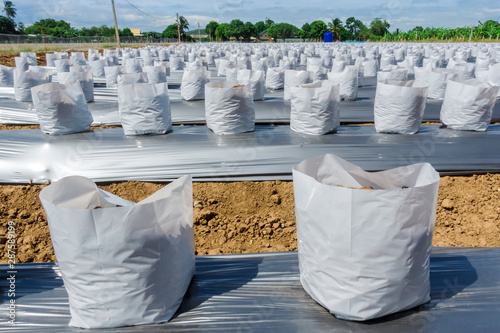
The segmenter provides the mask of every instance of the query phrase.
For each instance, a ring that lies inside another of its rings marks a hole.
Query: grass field
[[[82,51],[90,49],[113,49],[117,47],[117,44],[105,43],[81,43],[83,44],[76,43],[60,44],[44,43],[46,44],[38,43],[37,44],[31,43],[27,43],[25,44],[0,44],[0,53],[25,52],[39,52],[62,51],[70,50],[77,51]],[[144,47],[152,44],[143,43],[139,43],[127,44],[123,43],[120,47],[131,47],[133,48]],[[168,46],[173,44],[154,44],[157,46]]]

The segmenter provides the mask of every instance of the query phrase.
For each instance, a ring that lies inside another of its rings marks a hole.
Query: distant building
[[[207,38],[210,36],[206,35],[202,35],[194,34],[190,36],[194,39],[200,39]]]
[[[144,35],[142,34],[141,33],[141,29],[130,29],[133,35],[133,36],[137,37],[141,37]]]
[[[257,39],[260,41],[269,42],[273,42],[274,40],[273,38],[269,36],[267,28],[266,30],[262,32],[259,34]]]

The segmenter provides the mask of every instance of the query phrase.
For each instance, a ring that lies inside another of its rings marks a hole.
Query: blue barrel
[[[324,33],[324,42],[327,43],[332,43],[333,41],[333,36],[332,32],[328,31]]]

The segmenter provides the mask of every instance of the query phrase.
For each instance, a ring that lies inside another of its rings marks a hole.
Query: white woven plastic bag
[[[122,125],[125,135],[163,134],[172,129],[170,102],[168,92],[168,88],[166,83],[153,84],[149,83],[133,83],[135,84],[118,85],[118,101],[121,120]]]
[[[126,67],[122,66],[111,66],[109,67],[105,67],[104,70],[105,70],[106,86],[108,88],[116,88],[118,85],[118,76],[121,74],[126,74]]]
[[[414,307],[430,301],[429,265],[440,175],[427,163],[416,164],[379,172],[371,173],[336,156],[329,154],[308,159],[293,167],[293,176],[300,275],[300,280],[305,290],[312,298],[339,318],[359,321],[373,319]],[[371,186],[375,190],[359,189],[364,186]]]
[[[104,69],[106,65],[106,61],[102,59],[100,59],[93,61],[89,61],[89,65],[92,71],[94,77],[104,77],[105,75],[105,71]]]
[[[167,68],[164,66],[144,66],[143,68],[143,72],[147,73],[148,82],[156,84],[157,83],[166,83],[167,81]]]
[[[496,97],[500,88],[489,83],[478,79],[471,79],[469,80],[459,81],[449,80],[441,110],[441,121],[446,127],[457,130],[462,130],[485,131],[490,123],[492,118],[492,111],[496,101]]]
[[[184,59],[181,57],[175,56],[170,58],[170,69],[174,71],[178,71],[183,70],[184,66]]]
[[[309,82],[309,73],[306,71],[289,70],[285,70],[284,79],[284,100],[289,100],[291,99],[290,90],[291,87],[295,87],[299,85],[305,84]]]
[[[237,73],[237,80],[239,84],[246,85],[250,85],[252,90],[253,100],[264,100],[266,91],[265,82],[265,72],[258,70],[239,70]]]
[[[500,86],[500,63],[496,63],[498,64],[492,65],[488,71],[476,71],[475,74],[476,78],[486,81],[488,81],[494,85],[499,86]],[[497,99],[500,98],[500,89],[497,95]]]
[[[69,72],[72,62],[72,60],[68,59],[62,59],[58,60],[55,60],[54,62],[57,72]]]
[[[210,72],[203,67],[194,67],[190,68],[186,68],[184,71],[181,84],[181,98],[188,101],[195,100],[201,100],[205,98],[205,87],[206,83],[210,81]]]
[[[379,68],[378,69],[378,64],[377,60],[365,60],[367,61],[363,61],[362,64],[365,78],[366,77],[375,77]]]
[[[93,74],[91,70],[87,69],[83,69],[79,71],[64,72],[58,73],[58,79],[59,83],[66,84],[74,81],[78,81],[85,96],[87,102],[91,102],[94,101],[94,87]]]
[[[406,69],[402,68],[396,68],[394,69],[382,70],[377,72],[377,81],[387,80],[400,81],[407,81],[408,76],[408,72]]]
[[[377,132],[389,133],[412,134],[417,133],[423,118],[427,100],[428,86],[426,83],[419,81],[396,81],[382,80],[377,83],[374,105],[374,114],[375,128]]]
[[[99,189],[91,180],[80,176],[70,176],[53,183],[41,191],[40,198],[46,213],[54,249],[69,298],[71,317],[70,326],[85,328],[104,328],[165,322],[170,320],[180,305],[192,277],[195,263],[194,247],[191,176],[185,176],[178,179],[137,204],[125,200]]]
[[[344,71],[340,73],[328,72],[328,80],[332,82],[335,85],[340,85],[340,96],[342,100],[352,101],[357,99],[358,89],[358,68],[355,66],[347,66]]]
[[[33,98],[33,102],[40,125],[41,131],[47,134],[59,135],[77,133],[89,130],[94,118],[89,111],[85,97],[78,81],[74,81],[67,84],[57,83],[49,83],[37,86],[31,89]]]
[[[13,67],[9,67],[1,65],[0,66],[0,87],[12,87],[14,84],[14,76],[13,78],[15,68]]]
[[[117,76],[117,80],[118,86],[123,85],[139,83],[148,83],[148,81],[147,74],[143,72],[139,73],[130,73],[120,74]]]
[[[126,59],[125,64],[127,73],[130,74],[137,73],[141,73],[142,71],[142,65],[140,59],[134,58],[132,59]]]
[[[234,134],[253,131],[255,124],[255,115],[252,89],[249,85],[239,86],[233,86],[233,83],[225,81],[226,82],[211,82],[206,85],[205,90],[205,113],[208,128],[217,134]]]
[[[266,75],[266,79],[265,84],[266,88],[273,90],[283,89],[284,87],[284,69],[278,68],[268,68]]]
[[[290,88],[291,100],[291,107],[290,126],[293,131],[310,135],[321,135],[337,131],[340,123],[340,100],[339,85],[334,85],[327,80],[314,82],[310,84],[304,84]]]
[[[456,71],[446,71],[446,69],[436,68],[428,72],[428,77],[429,89],[428,98],[439,100],[443,100],[445,93],[448,81],[451,80],[456,79],[457,77]],[[419,80],[417,77],[417,70],[415,70],[415,76],[417,80]]]
[[[19,69],[14,69],[14,80],[15,100],[22,102],[32,102],[31,88],[41,84],[50,83],[52,80],[52,72],[53,71],[41,68],[38,68],[35,72],[35,70],[24,71]]]

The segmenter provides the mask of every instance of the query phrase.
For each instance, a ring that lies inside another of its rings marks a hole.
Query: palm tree
[[[328,27],[330,31],[333,35],[336,40],[340,40],[341,38],[341,33],[342,21],[338,18],[334,18],[331,23],[328,23]]]
[[[185,30],[187,30],[189,26],[189,24],[187,20],[184,16],[179,16],[179,19],[177,23],[178,24],[181,37],[181,39],[185,39]]]
[[[4,7],[3,11],[4,11],[7,17],[13,19],[16,15],[16,11],[17,11],[12,2],[13,1],[4,0],[3,3],[4,3]]]

